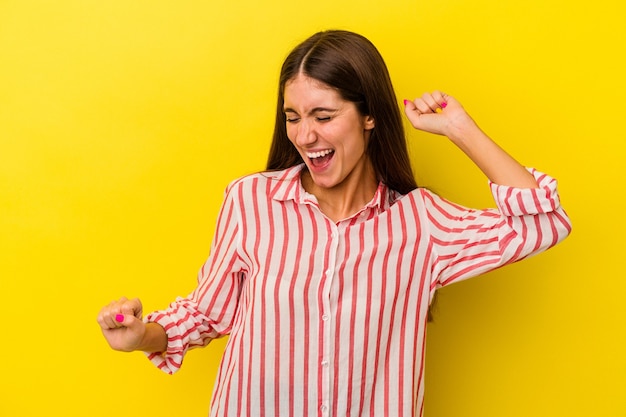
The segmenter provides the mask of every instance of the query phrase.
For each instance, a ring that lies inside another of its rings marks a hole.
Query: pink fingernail
[[[405,107],[409,102],[409,100],[405,99],[404,98],[404,102],[403,100]]]
[[[120,314],[118,314],[115,316],[115,320],[120,323],[124,321],[124,315]]]
[[[441,102],[441,108],[446,108],[447,106],[447,102],[443,102],[442,104]]]

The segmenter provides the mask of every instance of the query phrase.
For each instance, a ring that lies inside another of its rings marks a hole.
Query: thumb
[[[143,325],[143,320],[131,314],[118,314],[115,316],[115,320],[121,327],[125,327],[131,330],[136,330]]]
[[[131,314],[117,314],[113,317],[116,323],[116,328],[103,329],[103,333],[107,341],[112,348],[119,351],[124,351],[128,352],[138,350],[141,345],[145,332],[145,323],[140,319]]]

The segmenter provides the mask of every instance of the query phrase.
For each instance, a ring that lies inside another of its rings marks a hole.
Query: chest
[[[428,241],[416,205],[397,204],[380,214],[374,215],[366,210],[353,218],[337,223],[330,221],[312,206],[298,211],[280,204],[267,211],[264,220],[258,220],[257,226],[242,235],[241,254],[247,267],[246,276],[246,288],[252,298],[260,297],[283,303],[319,304],[326,301],[336,305],[355,299],[366,300],[374,304],[396,299],[410,291],[412,287],[428,279]]]

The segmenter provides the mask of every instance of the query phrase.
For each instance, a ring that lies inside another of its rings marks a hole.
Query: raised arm
[[[416,129],[435,134],[446,136],[466,154],[492,182],[501,185],[519,188],[536,188],[538,185],[534,177],[519,163],[492,140],[482,131],[457,100],[453,97],[438,91],[431,93],[426,93],[413,101],[405,100],[405,112],[410,122]]]

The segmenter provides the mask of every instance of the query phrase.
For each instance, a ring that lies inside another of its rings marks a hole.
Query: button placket
[[[332,347],[331,315],[330,295],[334,270],[337,260],[337,252],[339,245],[339,230],[335,224],[331,224],[331,231],[329,235],[329,243],[328,258],[325,264],[324,277],[322,304],[320,307],[321,326],[323,334],[323,343],[319,365],[322,391],[321,390],[319,401],[319,411],[322,416],[329,416],[330,393],[331,385],[330,364],[329,360]]]

